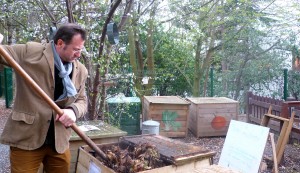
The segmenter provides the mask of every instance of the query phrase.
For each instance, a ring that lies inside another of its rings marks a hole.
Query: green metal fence
[[[12,68],[6,67],[5,67],[3,71],[0,71],[0,94],[1,98],[3,95],[5,98],[6,108],[7,108],[11,107],[13,100],[13,73]]]

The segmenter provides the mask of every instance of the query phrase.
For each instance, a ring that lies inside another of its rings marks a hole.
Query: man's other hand
[[[60,118],[59,115],[56,115],[56,121],[60,121],[65,127],[69,127],[72,126],[73,122],[74,124],[76,120],[76,116],[73,110],[71,109],[62,109],[63,113],[64,111],[63,116],[62,114]]]

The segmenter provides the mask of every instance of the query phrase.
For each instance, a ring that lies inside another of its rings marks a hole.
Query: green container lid
[[[139,103],[141,102],[139,97],[113,97],[115,98],[111,98],[107,99],[107,103]]]

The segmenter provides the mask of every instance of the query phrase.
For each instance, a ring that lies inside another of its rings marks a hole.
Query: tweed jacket
[[[0,142],[11,146],[27,150],[33,150],[41,147],[44,143],[51,120],[52,116],[56,115],[53,109],[36,93],[33,90],[22,77],[16,74],[16,92],[12,112],[7,121],[1,136]],[[29,42],[26,44],[18,44],[11,46],[3,46],[4,48],[52,100],[54,99],[55,80],[54,77],[54,59],[51,44],[42,44],[34,42]],[[85,82],[88,74],[87,69],[77,59],[73,64],[73,70],[71,79],[78,93],[78,94],[71,98],[67,98],[56,102],[60,108],[72,108],[78,118],[84,115],[87,110],[87,100],[85,90]],[[69,141],[71,133],[71,128],[66,128],[59,122],[55,120],[55,148],[58,153],[63,153],[69,146]],[[0,63],[9,66],[3,57],[0,56]]]

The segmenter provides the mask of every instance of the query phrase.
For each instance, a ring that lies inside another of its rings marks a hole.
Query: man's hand
[[[64,112],[62,116],[60,118],[59,115],[56,115],[56,121],[60,121],[65,127],[70,127],[74,122],[75,124],[76,118],[74,111],[71,109],[62,109],[63,113]]]
[[[2,34],[0,32],[0,45],[2,43],[3,39],[4,38]]]

